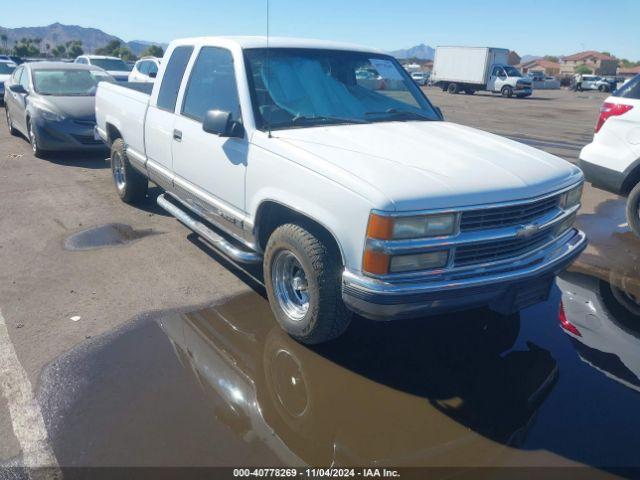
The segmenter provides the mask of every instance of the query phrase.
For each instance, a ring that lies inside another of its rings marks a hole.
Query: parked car
[[[7,88],[4,95],[7,124],[11,134],[23,133],[30,141],[34,154],[39,157],[50,151],[85,150],[105,149],[103,143],[94,137],[95,115],[94,104],[97,85],[102,81],[112,82],[116,81],[100,68],[86,65],[66,64],[55,62],[42,62],[40,63],[26,63],[17,67],[6,84]]]
[[[593,75],[582,75],[582,82],[577,88],[578,91],[589,90],[597,90],[601,92],[609,92],[615,89],[610,82],[599,76]]]
[[[433,70],[431,76],[431,83],[452,95],[463,91],[467,94],[473,94],[477,91],[484,90],[495,93],[499,93],[503,96],[511,98],[515,95],[520,98],[532,95],[532,79],[523,76],[516,68],[508,64],[509,49],[478,47],[462,47],[446,46],[436,48]]]
[[[14,62],[0,59],[0,96],[1,96],[0,100],[4,103],[4,97],[5,81],[7,81],[17,66]]]
[[[498,136],[446,121],[395,58],[380,51],[333,42],[286,39],[265,39],[261,37],[205,38],[172,41],[150,93],[124,85],[100,84],[96,99],[97,132],[111,148],[111,164],[116,190],[122,201],[134,203],[145,198],[149,178],[167,191],[158,197],[159,205],[236,262],[262,263],[267,294],[276,318],[284,329],[301,342],[317,343],[336,337],[346,329],[353,311],[372,319],[388,320],[487,305],[500,313],[511,313],[547,298],[555,276],[586,247],[586,236],[571,226],[580,205],[583,176],[580,169],[555,156]],[[365,66],[385,78],[384,91],[359,82],[355,72]]]
[[[139,82],[146,83],[153,82],[157,75],[160,64],[160,59],[156,57],[144,57],[135,63],[135,64],[128,77],[128,82]]]
[[[600,109],[600,114],[595,130],[593,141],[581,150],[579,164],[584,172],[587,180],[597,187],[627,197],[627,216],[629,227],[640,237],[640,75],[637,76],[607,98]]]
[[[9,55],[0,55],[0,61],[7,61],[15,63],[17,65],[24,63],[24,61],[21,57],[17,56]]]
[[[419,71],[421,72],[413,72],[410,74],[412,79],[419,85],[423,86],[427,84],[429,80],[430,74],[429,72],[423,72]]]
[[[76,58],[74,63],[87,65],[91,65],[99,67],[106,71],[109,75],[119,82],[127,82],[128,80],[131,67],[120,58],[107,56],[93,55],[84,55]]]

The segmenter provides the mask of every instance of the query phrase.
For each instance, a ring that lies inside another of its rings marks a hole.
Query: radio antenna
[[[269,48],[270,26],[270,10],[269,8],[270,0],[266,0],[266,50],[266,72],[267,82],[271,81],[270,80],[270,52]],[[272,138],[271,125],[271,113],[272,109],[268,107],[267,112],[267,120],[268,138]]]

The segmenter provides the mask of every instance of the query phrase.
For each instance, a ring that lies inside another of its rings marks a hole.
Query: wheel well
[[[119,131],[116,127],[111,124],[107,124],[106,129],[107,127],[107,136],[109,144],[110,145],[117,139],[122,137],[121,133]]]
[[[621,190],[623,195],[628,195],[631,191],[640,181],[640,158],[636,162],[637,164],[627,176],[623,183]]]
[[[268,240],[272,233],[280,226],[287,223],[296,223],[301,225],[308,229],[315,235],[324,241],[334,246],[340,256],[343,266],[344,264],[344,257],[339,244],[334,236],[325,226],[305,215],[279,203],[271,201],[266,201],[259,206],[256,216],[255,229],[256,240],[261,249],[265,250]]]

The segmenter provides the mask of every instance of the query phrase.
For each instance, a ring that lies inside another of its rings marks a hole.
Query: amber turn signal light
[[[364,254],[363,263],[363,270],[368,273],[378,275],[384,275],[388,273],[389,267],[389,263],[390,257],[386,254],[369,250],[366,250]]]
[[[374,239],[388,240],[392,239],[393,233],[393,225],[394,221],[393,217],[376,215],[377,214],[370,214],[366,237]]]

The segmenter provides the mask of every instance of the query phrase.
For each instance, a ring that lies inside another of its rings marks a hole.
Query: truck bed
[[[115,127],[121,134],[128,147],[143,155],[145,151],[144,140],[144,124],[153,84],[149,83],[122,83],[118,84],[103,82],[98,85],[96,96],[96,122],[99,129],[103,132],[108,132]]]

